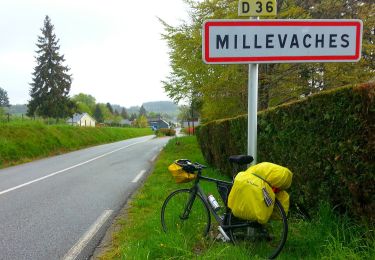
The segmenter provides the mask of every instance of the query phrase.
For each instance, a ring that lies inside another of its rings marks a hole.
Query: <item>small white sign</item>
[[[241,16],[257,16],[261,17],[270,16],[276,16],[277,12],[277,4],[276,0],[239,0],[238,7],[238,15]]]
[[[361,54],[362,24],[362,20],[208,20],[203,25],[203,59],[205,63],[212,64],[255,63],[287,63],[310,62],[354,62],[360,60]]]

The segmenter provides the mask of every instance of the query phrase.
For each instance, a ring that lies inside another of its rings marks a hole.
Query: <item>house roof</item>
[[[121,124],[125,125],[123,124],[129,124],[129,125],[133,122],[127,119],[123,119],[120,121],[120,125]]]
[[[151,124],[152,123],[164,123],[169,126],[169,123],[162,119],[156,119],[154,120],[149,120],[147,121]]]
[[[84,113],[80,114],[81,113],[76,113],[72,116],[73,117],[67,120],[67,121],[71,123],[71,122],[76,123],[80,121],[85,115],[92,119],[93,121],[97,121],[95,119],[91,117],[88,113]]]

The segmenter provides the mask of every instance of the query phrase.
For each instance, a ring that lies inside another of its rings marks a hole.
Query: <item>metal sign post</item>
[[[249,64],[248,79],[248,122],[247,145],[247,154],[252,156],[254,159],[251,165],[255,165],[257,162],[257,120],[258,98],[258,69],[259,65],[256,63],[254,64]],[[250,17],[250,19],[258,20],[258,17]]]
[[[248,83],[248,128],[247,149],[247,154],[253,156],[254,160],[253,159],[252,165],[256,164],[257,160],[257,118],[258,96],[258,64],[249,64]]]

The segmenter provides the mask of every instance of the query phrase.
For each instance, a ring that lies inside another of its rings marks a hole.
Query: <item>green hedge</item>
[[[268,161],[289,167],[295,175],[292,187],[292,200],[314,211],[320,200],[328,201],[339,209],[345,211],[358,218],[364,218],[374,223],[375,217],[375,112],[375,84],[364,84],[360,86],[350,86],[325,92],[309,97],[302,101],[288,104],[258,113],[258,162]],[[231,167],[228,161],[229,155],[234,154],[246,153],[247,141],[247,115],[234,118],[211,122],[198,127],[197,136],[206,160],[211,164],[217,166],[222,172],[231,173]]]
[[[155,131],[157,132],[155,134],[158,136],[174,136],[176,135],[176,131],[174,129],[166,128],[161,128]]]

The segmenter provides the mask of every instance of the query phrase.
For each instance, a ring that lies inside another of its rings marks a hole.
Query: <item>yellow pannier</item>
[[[280,203],[282,206],[287,216],[288,212],[290,204],[289,195],[286,191],[282,190],[275,194],[277,199]],[[278,210],[274,210],[271,216],[272,219],[281,219],[281,217]]]
[[[288,168],[275,164],[267,162],[263,162],[250,167],[245,171],[248,173],[254,174],[265,180],[267,182],[273,187],[275,187],[279,189],[284,190],[290,187],[291,186],[293,174],[292,173]]]
[[[183,183],[191,181],[196,178],[196,174],[186,172],[182,167],[175,162],[168,167],[169,172],[172,174],[177,184],[178,183]]]
[[[287,214],[289,207],[289,194],[283,190],[289,188],[291,184],[293,175],[289,169],[279,165],[267,162],[265,162],[249,167],[246,171],[238,173],[238,174],[235,178],[233,186],[228,198],[228,205],[234,215],[235,216],[243,219],[256,221],[264,225],[272,215],[272,218],[280,218],[277,212],[273,213],[275,197],[279,200],[284,209],[286,214]],[[275,190],[281,190],[274,193],[273,188],[278,188]]]
[[[265,181],[258,177],[245,171],[246,172],[239,172],[235,178],[234,183],[228,198],[228,206],[231,210],[234,216],[238,217],[242,219],[251,220],[256,221],[262,224],[266,224],[272,213],[275,199],[275,195],[272,189]]]

